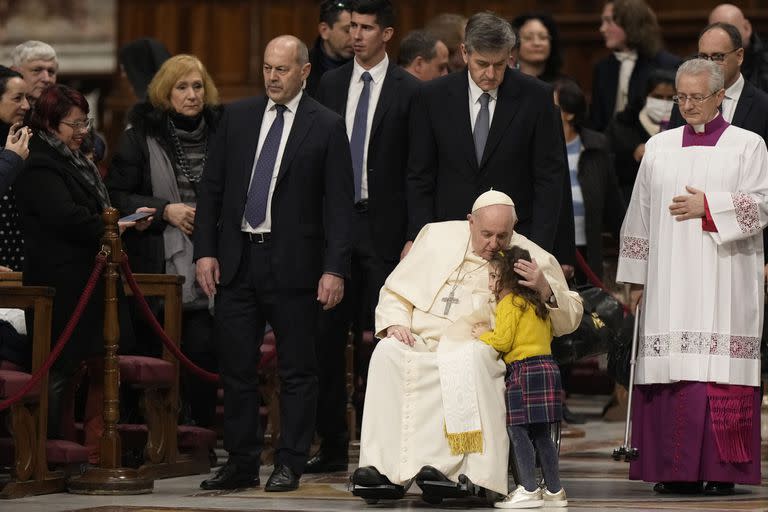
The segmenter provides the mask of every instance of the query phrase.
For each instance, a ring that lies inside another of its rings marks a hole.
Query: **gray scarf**
[[[58,152],[61,156],[65,158],[70,165],[75,168],[81,177],[93,187],[96,192],[100,205],[104,209],[111,206],[107,189],[102,180],[100,173],[94,163],[82,154],[79,150],[74,152],[69,149],[63,142],[54,136],[46,132],[41,130],[37,135]]]
[[[194,302],[198,297],[195,288],[195,266],[193,260],[193,245],[189,237],[176,227],[168,223],[163,233],[166,273],[183,275],[185,280],[182,286],[182,303],[187,304]],[[155,138],[147,135],[146,140],[148,145],[150,174],[153,193],[155,197],[167,200],[171,203],[182,203],[172,163],[165,152]]]

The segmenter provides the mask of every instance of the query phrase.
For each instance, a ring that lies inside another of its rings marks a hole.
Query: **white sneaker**
[[[566,494],[563,487],[562,489],[556,493],[552,493],[545,487],[542,492],[542,496],[544,503],[543,507],[551,507],[553,508],[558,507],[566,507],[568,504]]]
[[[539,508],[543,506],[544,502],[542,498],[542,492],[540,488],[533,491],[528,491],[522,486],[518,485],[518,487],[501,501],[494,503],[494,507],[505,509],[516,509]]]

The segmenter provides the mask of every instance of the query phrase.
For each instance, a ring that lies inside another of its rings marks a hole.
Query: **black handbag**
[[[612,346],[608,353],[608,366],[607,371],[609,376],[627,389],[629,385],[630,365],[635,314],[627,314],[623,321]]]
[[[624,312],[622,304],[610,294],[599,288],[589,285],[577,287],[577,291],[583,299],[584,312],[578,328],[573,333],[553,338],[552,347],[553,356],[559,365],[569,364],[584,358],[609,352],[614,346],[617,334],[621,329],[624,321]]]

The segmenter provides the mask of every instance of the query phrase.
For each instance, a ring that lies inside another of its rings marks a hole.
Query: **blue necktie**
[[[490,95],[487,93],[483,93],[479,99],[481,106],[476,118],[473,136],[475,146],[478,165],[481,163],[489,132],[489,103]]]
[[[364,83],[356,108],[350,144],[353,167],[353,171],[355,191],[355,203],[361,200],[361,192],[364,154],[370,93],[370,83],[373,77],[366,71],[360,76]]]
[[[247,222],[254,228],[263,223],[266,218],[267,205],[270,186],[281,141],[284,124],[284,113],[287,106],[275,104],[276,117],[271,126],[264,141],[260,154],[255,165],[251,182],[248,193],[244,216]]]

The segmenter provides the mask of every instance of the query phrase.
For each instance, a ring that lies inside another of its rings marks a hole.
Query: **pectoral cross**
[[[448,296],[441,299],[441,301],[446,303],[444,311],[444,315],[448,315],[450,311],[451,306],[460,302],[458,298],[454,295],[456,287],[454,286]]]

